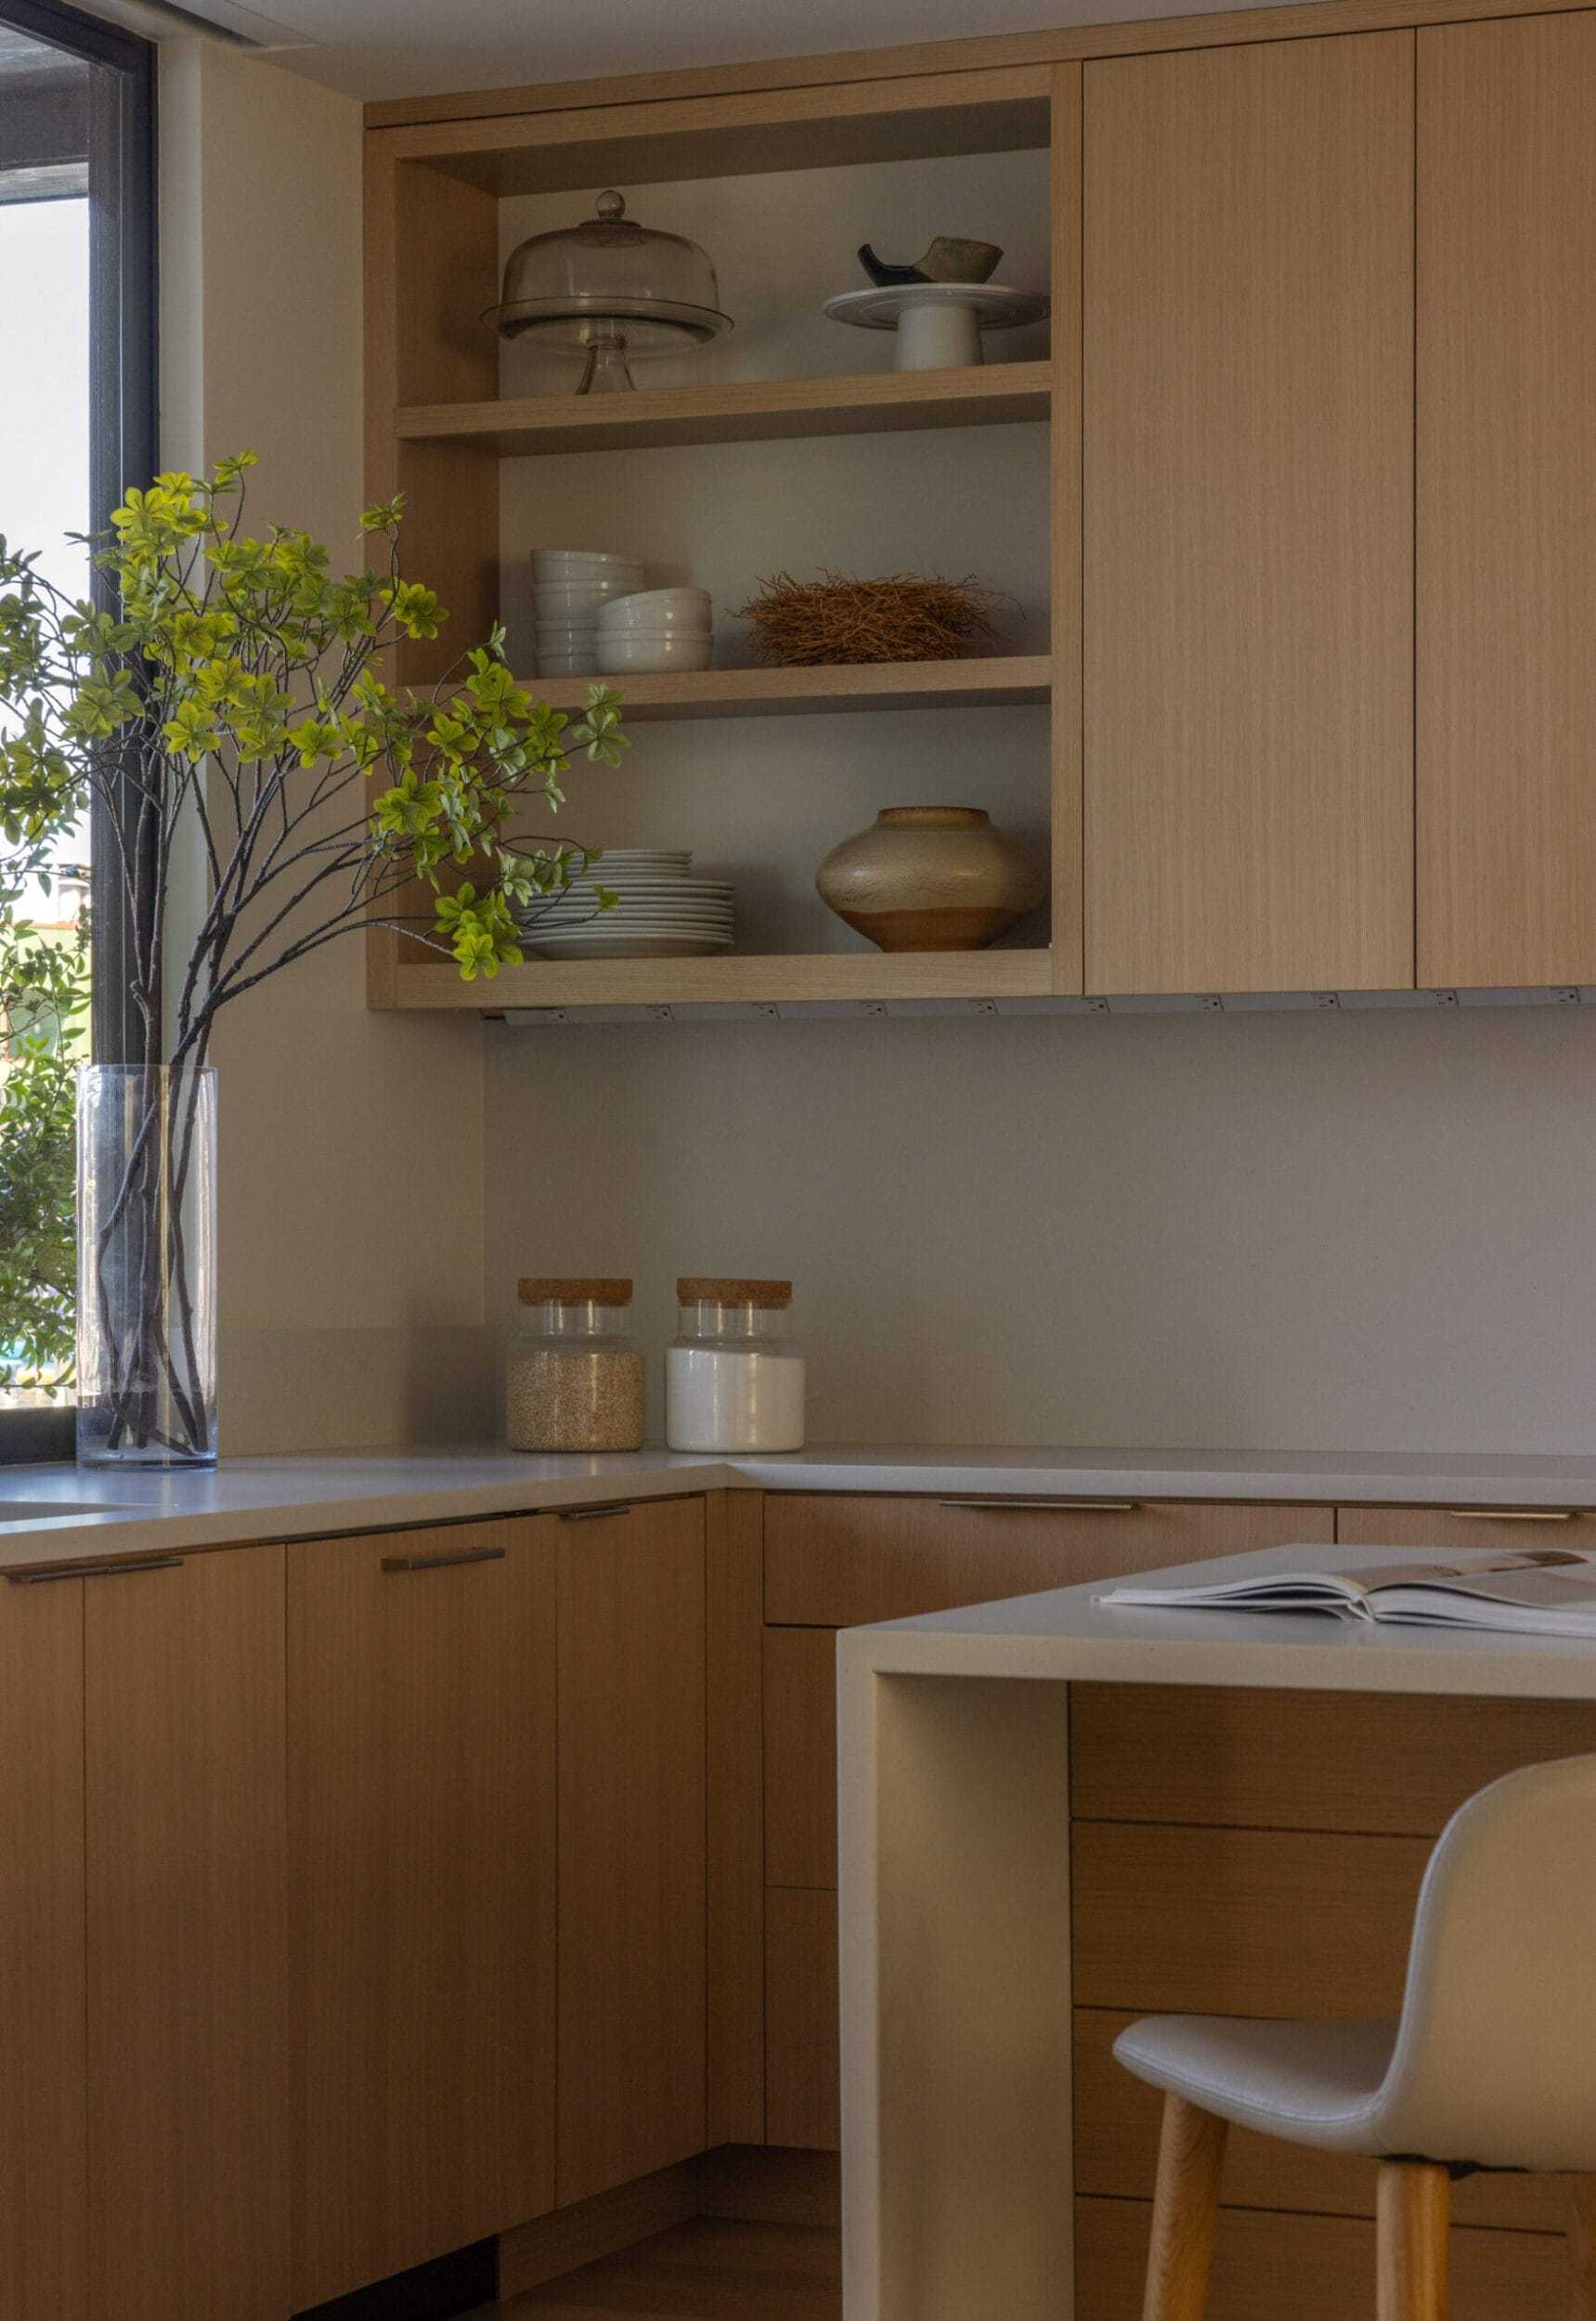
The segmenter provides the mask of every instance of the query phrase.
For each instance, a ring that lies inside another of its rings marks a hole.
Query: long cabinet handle
[[[1449,1519],[1464,1521],[1473,1520],[1512,1523],[1565,1523],[1575,1520],[1580,1511],[1571,1509],[1552,1510],[1518,1510],[1459,1509],[1446,1511]]]
[[[944,1498],[938,1503],[944,1509],[978,1509],[997,1511],[1044,1511],[1054,1513],[1077,1511],[1126,1512],[1137,1511],[1143,1503],[1135,1499],[1103,1498],[1081,1498],[1066,1499],[969,1497]]]
[[[182,1568],[185,1559],[180,1557],[122,1561],[7,1572],[6,1576],[9,1585],[28,1586],[61,1580],[128,1575],[139,1573]]]
[[[452,1566],[477,1564],[504,1559],[507,1551],[503,1547],[485,1547],[427,1555],[383,1557],[381,1569],[387,1573],[404,1573],[431,1570]]]
[[[556,1510],[560,1521],[569,1523],[629,1516],[632,1511],[631,1505],[624,1503],[612,1503],[600,1506]]]

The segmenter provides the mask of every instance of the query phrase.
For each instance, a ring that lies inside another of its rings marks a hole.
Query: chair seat
[[[1114,2055],[1136,2078],[1238,2125],[1317,2148],[1377,2156],[1389,2149],[1382,2135],[1382,2094],[1398,2029],[1395,2017],[1292,2021],[1186,2016],[1147,2017],[1127,2029],[1115,2042]]]

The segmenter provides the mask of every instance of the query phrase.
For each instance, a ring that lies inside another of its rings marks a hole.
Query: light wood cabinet
[[[289,2279],[284,1614],[284,1550],[267,1546],[124,1567],[82,1581],[89,2286],[90,2321],[280,2321],[292,2308]]]
[[[292,2308],[313,2305],[533,2217],[553,2203],[554,1772],[554,1525],[550,1518],[508,1521],[297,1545],[289,1550],[289,1660],[295,2227]]]
[[[1083,290],[1085,989],[1127,993],[1402,987],[1413,982],[1412,535],[1413,33],[1395,32],[1090,60],[1084,65]]]
[[[706,1542],[704,1500],[683,1498],[546,1519],[558,1536],[559,1829],[559,2013],[558,2194],[562,2207],[696,2153],[706,2145]]]
[[[1596,633],[1596,14],[1582,12],[1421,29],[1418,34],[1418,758],[1419,980],[1426,985],[1570,985],[1596,980],[1596,693],[1590,682],[1591,639]]]
[[[86,2302],[86,2066],[84,1973],[84,1912],[82,1581],[56,1579],[46,1584],[0,1587],[0,1848],[6,1867],[0,1919],[0,2315],[4,2321],[81,2321]]]

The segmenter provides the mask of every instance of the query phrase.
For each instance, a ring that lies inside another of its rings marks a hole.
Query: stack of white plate
[[[533,904],[523,918],[526,947],[544,956],[581,959],[698,956],[727,950],[733,940],[733,888],[729,884],[690,877],[691,853],[685,850],[611,849],[552,901]],[[594,892],[600,886],[619,896],[618,907],[601,914]]]
[[[643,589],[645,575],[642,561],[604,551],[542,550],[532,552],[532,562],[538,675],[551,677],[598,674],[596,636],[599,610],[610,601],[637,593]]]
[[[597,617],[597,655],[600,673],[612,674],[707,669],[712,658],[712,608],[709,591],[694,586],[649,590],[616,598],[601,606]]]

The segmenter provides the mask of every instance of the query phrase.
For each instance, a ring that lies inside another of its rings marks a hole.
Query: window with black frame
[[[0,0],[0,532],[13,551],[37,551],[40,571],[73,599],[101,592],[86,549],[71,538],[101,528],[128,486],[144,482],[154,470],[154,50],[146,43],[53,0]],[[119,833],[78,821],[44,830],[0,827],[0,1460],[71,1456],[74,1292],[73,1080],[78,1062],[134,1060],[118,882],[108,875]]]

